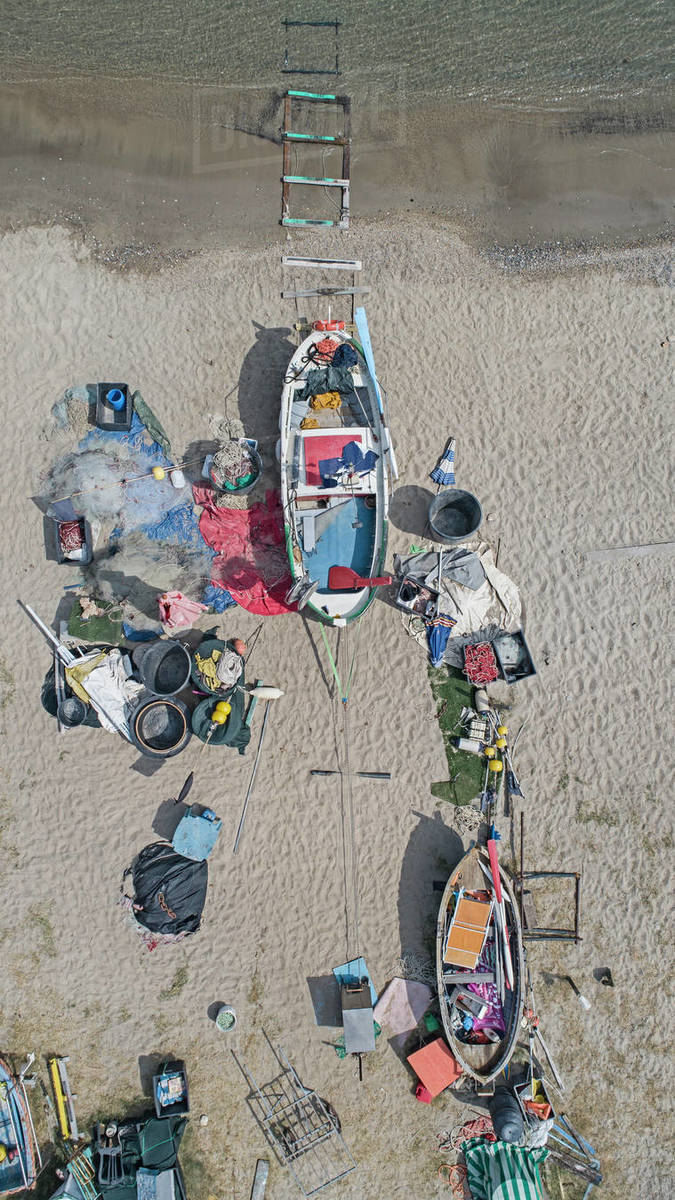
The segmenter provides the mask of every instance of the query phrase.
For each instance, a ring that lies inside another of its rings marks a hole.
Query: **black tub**
[[[158,698],[142,701],[134,712],[130,722],[130,730],[133,743],[146,756],[156,758],[166,758],[176,755],[184,749],[191,737],[190,713],[185,704],[174,697],[162,699]]]
[[[428,519],[435,539],[445,544],[456,544],[471,538],[479,529],[482,519],[482,510],[479,500],[471,493],[460,489],[448,488],[435,496],[429,507]]]
[[[154,694],[160,696],[172,696],[181,691],[187,684],[190,677],[191,663],[190,654],[180,642],[160,640],[146,647],[139,647],[134,653],[134,661],[140,678],[145,687]]]

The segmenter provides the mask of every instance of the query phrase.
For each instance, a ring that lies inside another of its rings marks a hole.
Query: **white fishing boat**
[[[375,593],[375,579],[381,579],[386,550],[389,485],[396,468],[380,390],[375,374],[364,310],[357,310],[358,340],[347,333],[341,322],[318,322],[292,356],[283,384],[280,421],[281,490],[287,551],[294,584],[288,596],[315,612],[326,624],[343,625],[357,618],[367,609]]]

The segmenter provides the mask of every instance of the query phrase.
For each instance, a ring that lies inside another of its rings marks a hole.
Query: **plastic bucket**
[[[243,439],[248,441],[248,446],[253,464],[253,470],[250,476],[242,477],[248,481],[238,486],[229,484],[229,483],[224,486],[218,483],[214,475],[213,467],[209,465],[208,474],[209,480],[214,488],[218,491],[224,494],[228,494],[243,495],[251,491],[256,485],[261,476],[263,467],[261,457],[256,447],[249,440]]]
[[[222,1005],[219,1009],[215,1019],[215,1024],[219,1031],[224,1032],[231,1032],[235,1027],[237,1022],[236,1013],[233,1007],[226,1005]]]
[[[471,538],[479,529],[482,519],[482,509],[479,501],[472,493],[459,489],[447,489],[436,495],[429,506],[428,519],[435,539],[445,544],[456,544]]]
[[[118,388],[111,388],[106,395],[106,402],[116,411],[121,411],[125,405],[125,397],[123,392]]]
[[[140,678],[147,689],[157,696],[171,696],[181,691],[187,684],[190,678],[191,664],[190,654],[180,642],[160,640],[136,652],[134,658]]]
[[[86,717],[87,713],[87,707],[79,697],[75,696],[71,696],[63,700],[59,705],[57,709],[57,716],[62,725],[68,728],[72,728],[82,724]]]
[[[130,723],[130,730],[133,743],[146,756],[154,758],[166,758],[176,755],[184,749],[191,737],[190,714],[185,704],[173,697],[142,702],[133,714]]]

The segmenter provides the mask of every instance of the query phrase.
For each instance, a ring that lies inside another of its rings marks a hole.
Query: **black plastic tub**
[[[191,666],[191,658],[189,652],[180,642],[168,640],[160,640],[145,647],[139,647],[134,653],[133,658],[139,677],[146,688],[156,696],[173,696],[182,690],[187,684],[190,678]]]
[[[126,383],[98,383],[95,416],[95,425],[102,430],[117,432],[127,432],[131,427],[133,416],[133,403]],[[117,411],[107,400],[108,393],[118,389],[124,397],[124,406]]]
[[[158,698],[142,701],[133,714],[130,723],[131,742],[145,755],[154,758],[166,758],[174,756],[183,750],[191,738],[190,714],[186,705],[174,697]]]
[[[514,684],[520,680],[536,675],[536,670],[522,630],[511,633],[504,633],[499,635],[493,640],[492,645],[502,677],[507,684]]]
[[[435,540],[451,545],[460,543],[474,536],[482,523],[482,509],[479,501],[472,493],[459,489],[449,488],[437,494],[429,505],[428,519]]]

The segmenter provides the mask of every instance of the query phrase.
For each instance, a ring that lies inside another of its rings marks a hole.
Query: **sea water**
[[[189,5],[180,0],[42,0],[36,7],[21,0],[6,0],[0,11],[0,62],[4,82],[84,75],[117,77],[124,88],[133,77],[243,87],[304,86],[311,90],[346,90],[372,99],[387,97],[404,110],[421,102],[476,102],[493,106],[564,109],[611,104],[667,106],[672,77],[675,6],[667,0],[347,0],[339,5],[322,0],[252,0],[201,0]],[[330,26],[285,26],[284,20],[339,22],[338,31]],[[309,72],[321,71],[325,74],[283,75],[284,62]]]

